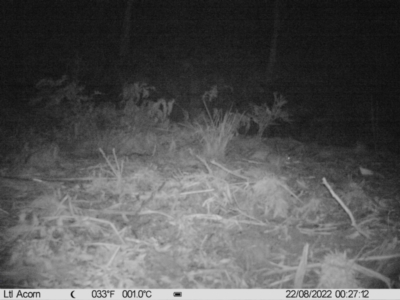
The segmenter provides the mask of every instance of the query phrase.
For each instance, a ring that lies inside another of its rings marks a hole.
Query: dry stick
[[[212,173],[213,173],[211,169],[207,163],[205,159],[197,155],[195,155],[200,162],[204,164],[210,175],[212,175]],[[191,153],[193,156],[192,150]]]
[[[74,178],[60,178],[54,177],[50,178],[44,177],[39,178],[37,177],[28,177],[8,176],[0,176],[0,180],[3,179],[17,180],[24,181],[32,181],[40,183],[47,182],[88,182],[92,181],[96,178],[94,177]]]
[[[113,147],[113,156],[115,163],[115,167],[112,163],[101,148],[99,148],[99,150],[106,161],[108,166],[109,166],[114,176],[119,180],[121,179],[123,171],[123,160],[120,164],[116,155],[115,149]]]
[[[323,178],[322,181],[323,183],[327,188],[335,200],[338,202],[348,215],[350,217],[352,225],[361,235],[368,239],[370,238],[368,234],[363,231],[357,224],[355,219],[351,211],[350,210],[339,197],[333,190],[327,181],[326,178]]]
[[[118,238],[123,245],[126,243],[119,233],[114,224],[109,221],[100,219],[98,219],[90,217],[84,217],[83,220],[88,220],[94,222],[105,224],[108,224],[112,229],[115,233]]]
[[[9,213],[6,211],[0,208],[0,212],[2,212],[8,215]]]
[[[305,274],[307,270],[309,248],[309,244],[307,243],[306,243],[303,248],[303,250],[301,258],[300,263],[296,271],[294,283],[294,288],[295,288],[299,289],[303,287],[304,279]]]
[[[106,265],[106,267],[109,267],[111,265],[115,258],[117,254],[121,247],[122,246],[117,246],[117,247],[114,251],[110,259]]]
[[[234,171],[232,171],[228,169],[222,165],[218,163],[214,160],[212,160],[211,163],[220,168],[226,172],[233,175],[237,177],[245,180],[247,181],[251,180],[248,177],[241,175]]]

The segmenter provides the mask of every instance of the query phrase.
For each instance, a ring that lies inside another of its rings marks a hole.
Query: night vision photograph
[[[335,294],[334,289],[357,290],[355,298],[368,298],[369,289],[400,289],[400,1],[313,0],[1,0],[0,8],[0,289],[209,289],[286,290],[285,298],[344,298],[352,295]]]

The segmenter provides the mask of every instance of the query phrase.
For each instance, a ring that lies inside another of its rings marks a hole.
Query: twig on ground
[[[368,234],[366,233],[358,226],[356,221],[351,211],[350,210],[344,203],[340,198],[333,190],[332,188],[327,181],[326,178],[323,178],[322,181],[323,183],[327,188],[333,197],[340,205],[343,208],[350,218],[352,223],[351,225],[363,236],[368,239],[370,238]]]

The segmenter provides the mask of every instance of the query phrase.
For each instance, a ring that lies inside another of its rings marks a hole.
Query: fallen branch
[[[333,197],[340,205],[345,211],[347,213],[351,220],[351,225],[363,236],[368,239],[370,238],[368,234],[366,233],[358,226],[356,221],[351,211],[350,210],[344,203],[340,198],[333,190],[332,188],[327,181],[326,178],[323,178],[322,181],[324,185],[325,185]]]

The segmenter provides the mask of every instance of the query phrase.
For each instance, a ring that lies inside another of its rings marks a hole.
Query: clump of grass
[[[220,160],[225,158],[227,144],[229,143],[236,134],[241,119],[241,115],[236,113],[226,112],[224,115],[221,110],[214,110],[213,115],[212,116],[207,108],[208,116],[209,117],[203,116],[203,123],[198,122],[195,126],[196,132],[200,137],[203,143],[203,157],[210,159],[216,159]]]

